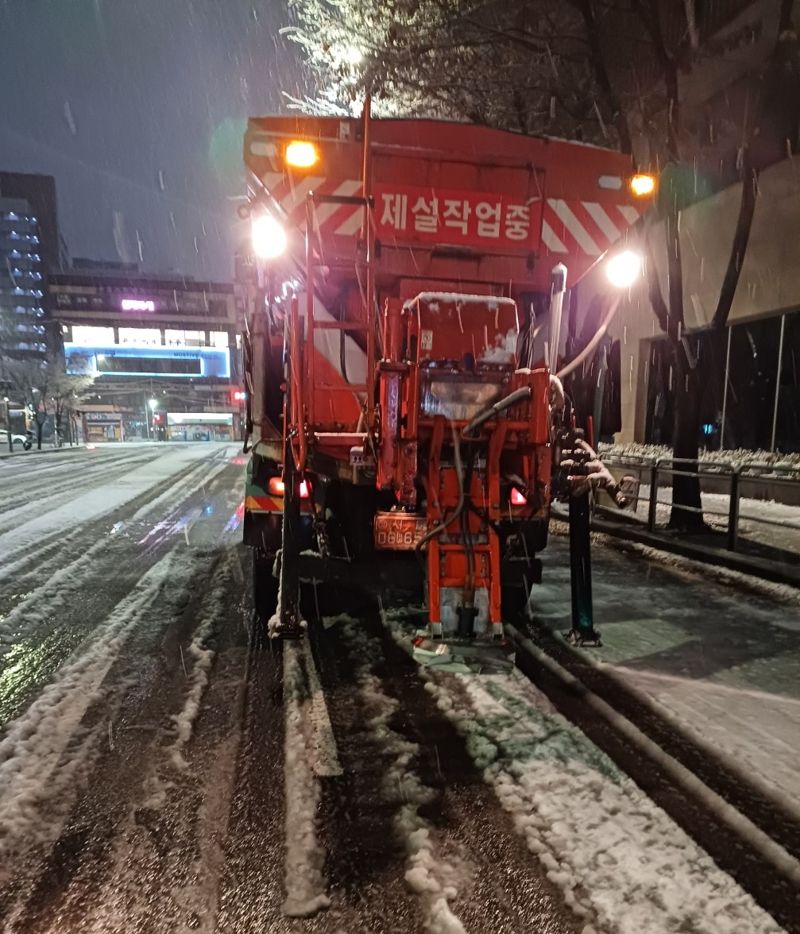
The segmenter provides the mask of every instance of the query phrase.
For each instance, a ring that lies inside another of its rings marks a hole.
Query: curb
[[[612,758],[623,771],[724,869],[768,912],[789,931],[798,932],[793,893],[800,887],[800,861],[676,758],[660,746],[623,714],[614,708],[560,663],[512,625],[506,623],[505,630],[517,649],[517,665],[536,687],[544,692],[561,712]],[[563,698],[568,698],[567,709],[562,711]],[[771,866],[772,872],[763,873],[764,865]],[[742,860],[743,851],[747,851],[748,859]]]
[[[22,457],[61,453],[62,454],[81,450],[85,451],[86,449],[82,443],[71,447],[65,446],[60,448],[48,447],[43,447],[40,451],[33,448],[29,451],[20,451],[0,453],[0,460],[8,460]]]
[[[590,522],[592,530],[688,558],[707,564],[727,569],[772,582],[800,588],[800,568],[788,567],[760,558],[670,538],[636,528],[630,528],[605,519],[599,518],[595,515]]]

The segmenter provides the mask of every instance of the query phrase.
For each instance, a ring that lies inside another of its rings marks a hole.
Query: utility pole
[[[150,426],[149,422],[150,414],[148,396],[146,392],[143,397],[144,403],[145,435],[147,440],[150,440]]]
[[[10,412],[10,402],[8,397],[4,397],[6,423],[7,429],[7,439],[9,452],[13,454],[13,447]]]

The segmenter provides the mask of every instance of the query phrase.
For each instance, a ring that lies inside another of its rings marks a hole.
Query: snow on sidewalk
[[[588,739],[554,709],[548,699],[517,672],[487,675],[451,674],[423,668],[419,671],[437,704],[464,738],[468,751],[534,855],[545,868],[549,879],[562,889],[566,903],[584,920],[583,934],[604,930],[624,934],[666,934],[679,931],[709,934],[776,934],[782,930],[723,870]],[[397,616],[384,615],[405,644],[411,631],[398,626]]]
[[[739,515],[738,534],[740,539],[796,553],[800,551],[800,506],[766,500],[760,500],[742,496],[739,501]],[[727,531],[730,503],[730,496],[726,493],[703,493],[701,495],[705,522],[718,531]],[[672,501],[672,486],[659,486],[657,493],[656,521],[658,527],[664,527],[669,520]],[[623,516],[635,516],[638,521],[647,523],[649,508],[650,484],[642,483],[639,488],[635,511],[627,510]]]
[[[583,650],[598,664],[609,667],[630,686],[641,691],[699,741],[707,745],[783,805],[800,812],[800,771],[797,767],[800,730],[800,599],[789,600],[788,588],[760,588],[745,578],[728,575],[726,580],[711,579],[702,566],[648,549],[649,560],[596,545],[592,554],[595,625],[602,635],[603,647]],[[544,584],[533,589],[532,606],[536,622],[565,633],[570,627],[570,598],[567,542],[552,536],[545,556]],[[787,593],[784,601],[768,593]]]

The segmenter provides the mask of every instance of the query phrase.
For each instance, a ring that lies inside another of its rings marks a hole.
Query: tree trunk
[[[697,472],[699,450],[700,408],[705,377],[700,375],[700,368],[691,364],[682,346],[675,346],[674,390],[673,457],[680,462],[672,466],[682,473],[673,475],[672,507],[668,528],[689,531],[702,531],[707,528],[700,510],[702,505],[699,478],[685,475]]]
[[[578,7],[583,18],[587,39],[589,43],[591,63],[595,79],[601,92],[605,107],[617,131],[620,149],[623,153],[630,154],[634,151],[628,120],[615,89],[611,81],[601,43],[601,38],[595,10],[592,0],[578,0]]]
[[[680,207],[675,189],[671,186],[666,193],[665,229],[667,253],[668,304],[667,309],[667,334],[672,347],[674,360],[674,391],[673,458],[689,460],[673,466],[683,473],[673,476],[672,506],[669,523],[669,528],[698,531],[705,528],[702,512],[697,512],[701,505],[699,477],[688,475],[696,473],[699,444],[701,395],[708,374],[698,366],[698,359],[692,359],[684,333],[683,273],[679,226]]]
[[[37,445],[37,450],[41,450],[42,444],[43,423],[37,418],[36,421]]]

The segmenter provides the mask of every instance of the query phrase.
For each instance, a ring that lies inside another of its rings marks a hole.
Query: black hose
[[[531,386],[526,386],[515,390],[505,397],[481,412],[462,430],[462,436],[465,437],[471,434],[483,425],[488,420],[498,415],[516,403],[531,397]]]
[[[474,546],[472,536],[469,527],[469,512],[472,505],[470,495],[476,453],[475,446],[471,444],[468,447],[467,468],[463,485],[465,493],[465,506],[460,515],[460,523],[467,563],[467,571],[462,599],[465,607],[473,607],[475,594],[474,577]]]
[[[434,528],[429,530],[415,545],[415,551],[419,554],[426,543],[433,538],[442,534],[447,527],[460,516],[465,504],[465,492],[462,462],[461,458],[460,441],[455,425],[451,421],[451,427],[454,451],[454,463],[459,489],[459,501],[451,514],[443,519]],[[433,494],[429,489],[428,498]]]

